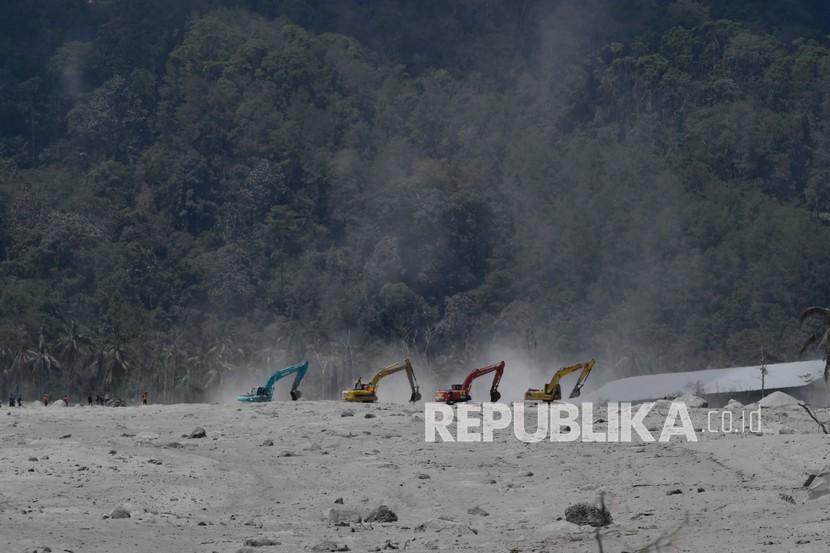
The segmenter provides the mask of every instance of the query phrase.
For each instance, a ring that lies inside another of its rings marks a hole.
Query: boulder
[[[130,511],[124,506],[118,506],[109,515],[110,519],[122,519],[131,518]]]
[[[396,522],[398,519],[397,515],[385,505],[379,505],[376,509],[372,510],[366,518],[366,522]]]
[[[206,432],[204,428],[200,427],[196,427],[189,435],[189,438],[193,439],[197,439],[206,438]]]
[[[606,510],[587,503],[578,503],[568,507],[565,512],[565,520],[574,524],[582,526],[587,525],[594,527],[601,527],[606,526],[612,523],[612,518],[610,513]]]
[[[478,516],[489,516],[489,512],[488,512],[479,506],[474,506],[476,507],[469,508],[467,511],[468,514]]]

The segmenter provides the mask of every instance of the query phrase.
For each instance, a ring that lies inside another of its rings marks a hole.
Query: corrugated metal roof
[[[585,395],[585,399],[599,401],[641,401],[664,398],[687,392],[701,391],[705,394],[754,391],[761,389],[760,365],[751,366],[635,376],[612,381]],[[822,379],[825,365],[823,361],[810,361],[770,364],[766,365],[768,372],[765,379],[765,389],[781,389],[801,387]]]

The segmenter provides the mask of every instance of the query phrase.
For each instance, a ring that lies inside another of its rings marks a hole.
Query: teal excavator
[[[264,386],[253,388],[250,393],[243,395],[237,397],[238,401],[245,402],[270,402],[273,398],[273,389],[276,382],[281,379],[292,374],[296,374],[290,391],[291,399],[295,401],[301,397],[301,393],[298,387],[305,375],[308,369],[308,361],[304,361],[303,363],[292,365],[281,369],[273,373]]]

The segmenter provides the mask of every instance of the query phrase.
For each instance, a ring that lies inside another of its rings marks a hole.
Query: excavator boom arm
[[[412,391],[410,401],[418,401],[421,397],[414,370],[408,358],[404,360],[382,368],[374,375],[370,381],[369,386],[376,390],[380,380],[387,376],[401,371],[405,371]]]
[[[491,386],[491,390],[496,390],[503,374],[505,365],[504,361],[499,363],[486,366],[473,370],[465,379],[462,385],[462,389],[468,393],[474,380],[484,375],[495,372],[493,382]]]
[[[582,371],[579,376],[576,384],[573,390],[569,396],[571,398],[579,396],[581,389],[584,384],[594,365],[595,360],[591,359],[590,361],[569,366],[559,369],[554,375],[549,383],[545,387],[545,393],[551,395],[555,394],[561,379],[572,373],[580,370]]]
[[[408,360],[403,360],[405,361],[395,363],[382,368],[371,378],[370,385],[377,386],[380,380],[390,375],[406,369],[409,365],[409,371],[411,371],[411,367]]]
[[[276,382],[285,377],[295,373],[296,375],[291,389],[296,390],[304,377],[308,369],[308,362],[304,361],[303,363],[292,365],[279,370],[272,374],[264,387],[270,391],[272,391]]]

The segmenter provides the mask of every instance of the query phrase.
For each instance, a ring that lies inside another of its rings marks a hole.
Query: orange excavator
[[[502,361],[496,364],[489,365],[476,369],[469,373],[462,384],[453,384],[449,390],[437,390],[434,397],[436,401],[445,402],[451,405],[455,403],[471,401],[471,397],[470,393],[472,382],[477,378],[492,372],[496,372],[490,389],[490,398],[491,402],[496,402],[500,399],[501,395],[498,391],[498,386],[503,374],[506,362]]]

